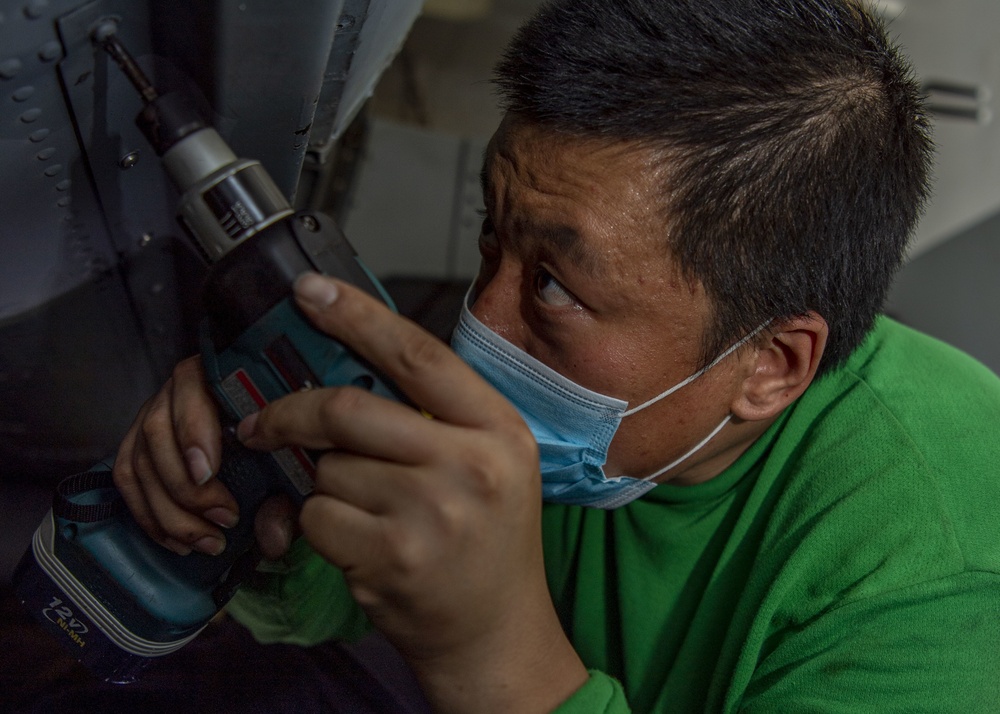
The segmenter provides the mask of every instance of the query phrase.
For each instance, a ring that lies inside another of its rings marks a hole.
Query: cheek
[[[665,346],[647,337],[613,335],[603,338],[596,330],[591,332],[590,339],[565,347],[566,360],[560,370],[581,384],[595,391],[627,401],[632,407],[664,391],[686,375],[674,379],[675,371],[684,369],[679,365],[673,365],[673,359]]]
[[[640,478],[655,471],[664,464],[670,461],[682,431],[682,425],[677,423],[671,414],[665,414],[651,406],[642,412],[626,418],[620,426],[609,448],[608,459],[605,469],[608,476],[612,477],[624,475]]]
[[[606,471],[609,476],[627,475],[639,478],[655,472],[681,455],[695,442],[711,429],[708,410],[701,410],[698,404],[682,403],[677,394],[624,419],[610,446]]]

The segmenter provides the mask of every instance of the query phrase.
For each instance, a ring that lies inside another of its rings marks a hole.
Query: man
[[[231,609],[261,640],[312,643],[378,628],[406,659],[433,707],[448,712],[791,711],[990,711],[1000,699],[1000,548],[997,537],[1000,383],[989,371],[957,352],[877,315],[926,196],[930,143],[916,83],[875,19],[843,0],[565,0],[546,6],[516,37],[497,70],[508,112],[485,156],[481,269],[452,342],[456,353],[347,285],[309,274],[296,283],[298,303],[314,323],[386,371],[417,408],[345,387],[292,394],[240,423],[239,437],[253,449],[297,444],[322,451],[315,493],[297,517],[306,538],[288,549],[295,517],[282,502],[269,503],[256,518],[261,546],[274,561]],[[118,455],[115,479],[137,518],[154,537],[178,552],[222,552],[225,528],[238,518],[232,497],[211,477],[219,463],[218,426],[194,359],[145,408]]]

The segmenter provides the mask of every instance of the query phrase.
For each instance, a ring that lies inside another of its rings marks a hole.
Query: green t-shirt
[[[846,365],[813,384],[746,453],[717,478],[697,486],[660,485],[639,500],[614,511],[547,505],[543,514],[546,561],[551,592],[567,633],[591,673],[590,681],[558,710],[563,714],[606,712],[1000,712],[1000,380],[983,366],[945,345],[883,318]],[[338,573],[298,547],[289,570],[240,595],[233,612],[263,639],[309,643],[362,629],[363,620],[348,600]]]

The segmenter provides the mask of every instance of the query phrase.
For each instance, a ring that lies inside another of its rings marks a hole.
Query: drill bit
[[[119,39],[116,30],[116,23],[108,21],[97,27],[92,35],[95,42],[99,43],[107,53],[111,56],[131,82],[147,104],[153,102],[158,98],[158,94],[152,84]]]

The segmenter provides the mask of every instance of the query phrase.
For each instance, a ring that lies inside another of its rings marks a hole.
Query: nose
[[[470,300],[475,300],[469,306],[470,312],[483,324],[513,344],[523,349],[525,326],[521,311],[520,279],[516,266],[501,264],[496,270],[489,273],[482,269],[476,280]]]

